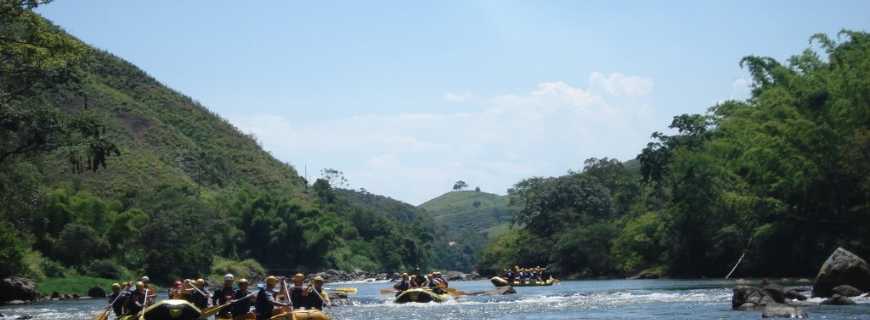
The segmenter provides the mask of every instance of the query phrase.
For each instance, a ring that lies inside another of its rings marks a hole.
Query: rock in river
[[[849,285],[854,287],[861,291],[870,291],[870,266],[865,260],[850,252],[842,248],[838,248],[833,253],[824,263],[819,272],[814,283],[812,296],[817,297],[829,297],[834,294],[833,288],[842,285]]]
[[[832,290],[833,293],[841,296],[848,297],[856,297],[861,295],[862,293],[861,291],[854,287],[849,285],[839,285],[841,286],[834,287]]]
[[[39,296],[38,292],[37,292],[35,283],[30,279],[18,277],[11,277],[0,280],[0,302],[5,302],[14,300],[35,301]]]
[[[737,310],[755,310],[768,305],[772,305],[778,302],[761,288],[745,286],[738,286],[733,289],[732,304],[732,309]]]
[[[821,304],[826,305],[853,305],[856,303],[847,297],[841,296],[837,294],[834,294],[833,296],[826,300],[821,303]]]
[[[784,304],[772,304],[764,307],[762,315],[762,318],[808,318],[808,315],[804,311],[797,307]]]

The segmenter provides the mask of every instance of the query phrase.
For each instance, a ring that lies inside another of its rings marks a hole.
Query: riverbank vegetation
[[[864,256],[870,254],[870,235],[865,231],[870,222],[870,80],[870,34],[843,30],[836,40],[820,34],[810,37],[814,47],[783,62],[764,57],[748,56],[739,62],[753,77],[753,90],[749,100],[721,102],[702,114],[685,114],[674,117],[669,133],[654,132],[653,139],[634,162],[622,163],[608,159],[589,159],[582,170],[559,177],[525,179],[509,191],[512,203],[520,207],[513,230],[491,243],[484,253],[482,268],[492,273],[510,265],[548,265],[564,275],[593,277],[631,274],[651,267],[679,277],[724,277],[743,253],[745,257],[736,274],[750,276],[812,276],[830,252],[840,245]]]
[[[335,188],[343,182],[335,169],[312,183],[300,177],[292,166],[277,160],[261,148],[253,137],[245,134],[192,99],[166,87],[140,69],[115,56],[82,43],[31,10],[45,1],[2,1],[0,13],[0,117],[0,276],[25,275],[39,279],[79,275],[116,279],[145,274],[162,283],[182,277],[206,276],[223,259],[247,260],[255,274],[259,265],[271,272],[315,271],[328,268],[394,271],[430,266],[433,229],[425,216],[418,216],[416,211],[403,211],[397,201],[380,197],[377,207],[363,201],[371,198]]]

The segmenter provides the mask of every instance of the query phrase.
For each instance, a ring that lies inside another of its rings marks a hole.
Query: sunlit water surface
[[[389,286],[384,283],[364,283],[334,286],[353,286],[359,288],[359,294],[353,297],[351,305],[333,307],[326,310],[333,319],[361,320],[414,319],[760,319],[760,312],[739,312],[730,310],[731,289],[735,282],[701,280],[697,281],[683,280],[606,280],[602,281],[567,281],[551,287],[517,288],[518,294],[505,296],[480,296],[463,298],[440,304],[409,304],[399,305],[392,303],[392,297],[379,295],[379,289]],[[88,300],[38,303],[32,305],[0,306],[0,312],[10,318],[29,314],[35,319],[75,319],[90,320],[105,302],[101,300]],[[857,306],[814,306],[804,307],[812,319],[870,319],[870,298],[856,298]],[[455,282],[451,285],[462,291],[479,291],[492,289],[492,285],[487,281]]]

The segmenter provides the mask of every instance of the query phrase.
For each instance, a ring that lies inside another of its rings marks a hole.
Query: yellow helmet
[[[114,289],[120,289],[120,287],[121,287],[119,283],[114,283],[110,286]]]
[[[270,285],[274,285],[278,283],[278,278],[274,276],[268,276],[266,279],[266,283]]]
[[[318,283],[323,283],[324,281],[324,280],[321,276],[317,276],[313,278],[313,282]]]
[[[242,284],[246,285],[248,284],[248,280],[244,278],[243,278],[238,281],[239,286],[240,285],[242,285]]]
[[[200,278],[196,280],[196,285],[201,287],[205,285],[205,280],[201,278]]]
[[[137,281],[135,285],[137,289],[143,289],[145,286],[145,284],[141,281]]]

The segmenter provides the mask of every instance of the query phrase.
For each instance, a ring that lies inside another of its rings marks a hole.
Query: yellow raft
[[[189,302],[184,300],[171,300],[164,300],[146,308],[140,317],[139,315],[129,315],[121,317],[120,320],[195,320],[201,318],[201,311],[195,306]]]
[[[287,312],[276,315],[271,317],[270,320],[330,320],[329,316],[319,310],[313,309],[311,310],[295,310],[291,312]]]
[[[494,277],[490,279],[494,286],[499,287],[511,286],[516,287],[546,286],[552,286],[560,281],[557,279],[551,278],[544,281],[515,281],[512,283],[505,279],[500,277]]]
[[[440,294],[436,293],[430,289],[418,288],[414,288],[405,291],[399,294],[395,299],[395,303],[399,304],[412,302],[421,303],[436,302],[441,303],[449,300],[450,296],[448,293]]]

